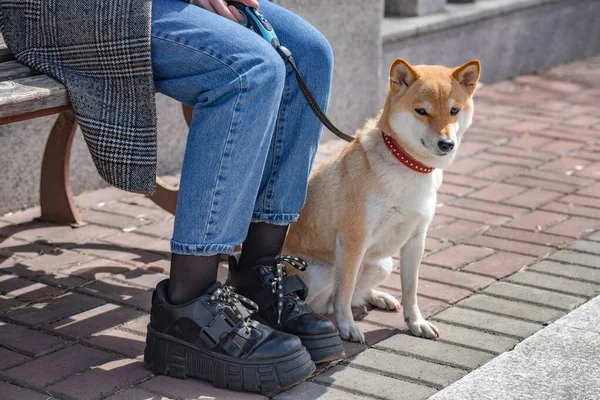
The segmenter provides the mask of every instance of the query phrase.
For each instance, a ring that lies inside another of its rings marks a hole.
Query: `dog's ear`
[[[395,60],[390,69],[390,88],[393,92],[397,92],[401,90],[405,90],[413,84],[420,76],[418,72],[406,61],[403,59],[399,58]]]
[[[471,60],[463,65],[455,68],[452,73],[452,75],[471,96],[474,93],[480,76],[481,65],[479,60]]]

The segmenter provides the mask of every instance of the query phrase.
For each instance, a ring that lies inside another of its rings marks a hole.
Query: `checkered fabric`
[[[151,30],[151,0],[0,0],[0,26],[8,46],[20,62],[54,77],[66,86],[77,118],[95,164],[101,176],[112,185],[128,191],[151,194],[155,192],[156,166],[156,115],[151,60],[150,34]]]

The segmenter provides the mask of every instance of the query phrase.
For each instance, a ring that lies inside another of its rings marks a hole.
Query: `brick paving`
[[[428,397],[600,293],[600,185],[600,56],[488,86],[477,91],[475,120],[453,166],[445,174],[436,215],[426,245],[419,290],[421,311],[442,329],[437,343],[410,336],[400,313],[371,310],[358,322],[366,334],[367,344],[345,343],[348,359],[317,374],[308,381],[275,397],[279,399],[420,399]],[[2,399],[180,399],[219,398],[260,399],[261,395],[232,393],[214,388],[205,382],[153,376],[141,363],[152,287],[169,274],[169,245],[174,218],[143,197],[108,188],[79,195],[76,200],[88,225],[76,229],[37,221],[38,207],[0,216],[0,391]],[[317,165],[344,145],[335,141],[322,145],[317,156]],[[395,272],[382,289],[400,296],[399,276]],[[165,177],[174,185],[178,177]],[[219,276],[227,276],[224,265]]]

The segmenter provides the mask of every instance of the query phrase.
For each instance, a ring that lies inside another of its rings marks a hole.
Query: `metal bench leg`
[[[183,114],[184,114],[184,118],[188,126],[188,128],[191,126],[193,110],[193,107],[189,106],[185,104],[182,104]]]
[[[170,213],[174,215],[175,214],[178,194],[178,190],[171,188],[163,181],[158,177],[156,179],[156,191],[154,195],[149,198],[160,207]]]
[[[75,227],[85,225],[77,208],[73,196],[70,179],[70,152],[77,125],[77,121],[72,111],[67,111],[60,114],[53,127],[47,141],[42,165],[40,191],[41,220],[63,224],[69,224]]]

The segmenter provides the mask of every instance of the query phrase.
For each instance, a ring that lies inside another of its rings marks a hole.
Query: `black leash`
[[[319,106],[301,76],[291,52],[285,46],[278,46],[276,49],[280,56],[291,65],[295,73],[298,84],[309,105],[315,114],[327,129],[340,138],[348,142],[352,142],[355,138],[344,133],[335,126]]]

